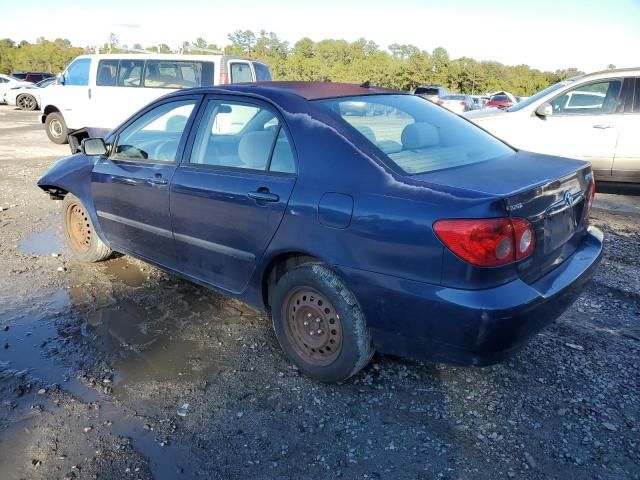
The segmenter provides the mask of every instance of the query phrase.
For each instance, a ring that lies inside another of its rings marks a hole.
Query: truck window
[[[256,76],[256,82],[261,82],[272,81],[272,77],[271,73],[269,69],[265,64],[258,62],[253,62],[253,64]]]
[[[117,72],[119,60],[115,59],[111,59],[107,60],[101,60],[98,65],[96,84],[98,86],[115,86],[117,78]]]
[[[241,83],[252,82],[254,81],[253,76],[250,65],[247,63],[243,63],[235,62],[230,64],[231,83]]]
[[[91,63],[91,59],[87,58],[80,58],[71,63],[68,67],[64,75],[64,84],[67,86],[88,86],[89,72]]]
[[[152,88],[189,88],[203,85],[202,77],[203,69],[203,62],[183,61],[149,60],[146,63],[144,79],[144,86]]]
[[[142,72],[144,64],[144,60],[121,60],[119,64],[118,79],[118,86],[127,87],[139,87],[141,83]]]

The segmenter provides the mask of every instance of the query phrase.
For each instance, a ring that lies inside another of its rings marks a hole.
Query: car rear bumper
[[[483,290],[460,290],[347,268],[340,269],[362,306],[377,350],[384,353],[430,359],[465,365],[488,365],[501,361],[524,345],[526,341],[559,316],[576,300],[585,285],[593,276],[602,254],[603,234],[598,229],[590,227],[578,249],[558,267],[532,284],[528,284],[519,279],[494,288]]]

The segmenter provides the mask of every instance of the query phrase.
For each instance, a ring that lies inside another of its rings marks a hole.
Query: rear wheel
[[[65,144],[69,141],[67,140],[68,130],[66,124],[62,115],[58,112],[52,112],[47,115],[45,122],[45,127],[47,135],[51,141],[57,144]]]
[[[111,255],[112,251],[102,241],[95,232],[91,219],[86,209],[80,200],[72,194],[68,193],[65,197],[63,204],[63,219],[64,223],[63,228],[65,239],[74,256],[83,261],[90,262],[98,262],[106,259]]]
[[[369,362],[374,352],[369,331],[362,312],[354,296],[338,276],[325,266],[320,264],[305,264],[290,270],[278,282],[273,292],[272,316],[275,333],[284,352],[306,375],[324,382],[336,382],[343,381],[355,374]]]
[[[18,107],[22,110],[31,111],[35,110],[37,107],[37,103],[36,98],[29,94],[22,94],[16,99],[16,103]]]

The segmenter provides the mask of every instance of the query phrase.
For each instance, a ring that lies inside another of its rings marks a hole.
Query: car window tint
[[[112,59],[108,60],[101,60],[98,65],[96,85],[101,86],[115,86],[117,79],[117,70],[119,61],[116,59]]]
[[[256,106],[231,102],[210,101],[203,115],[195,140],[190,163],[204,165],[239,168],[257,170],[266,170],[274,145],[279,128],[279,123],[274,113],[268,109]]]
[[[270,172],[283,173],[295,173],[295,162],[292,150],[286,134],[283,129],[280,129],[273,152],[269,169]]]
[[[240,83],[253,82],[253,77],[251,69],[249,63],[241,63],[235,62],[230,64],[231,78],[231,83]]]
[[[148,60],[145,67],[144,82],[144,87],[159,88],[189,88],[202,86],[202,62],[176,61],[164,61]]]
[[[640,113],[640,77],[635,79],[635,83],[634,104],[633,108],[633,112],[638,113]]]
[[[583,115],[612,114],[618,112],[620,105],[620,95],[622,84],[622,79],[616,79],[592,83],[585,85],[580,85],[551,100],[554,115]]]
[[[71,63],[65,72],[64,77],[64,84],[68,86],[87,86],[88,84],[89,74],[91,59],[87,58],[76,59],[73,63]]]
[[[195,104],[195,100],[187,100],[163,104],[144,114],[127,127],[119,134],[116,148],[113,157],[118,159],[158,161],[175,161],[179,144]]]
[[[318,101],[351,126],[382,152],[384,157],[408,174],[416,174],[481,162],[514,153],[512,149],[467,121],[436,106],[421,97],[412,95],[370,95],[358,97],[348,97]],[[359,104],[358,110],[349,109],[346,115],[342,103]]]
[[[143,60],[121,60],[119,64],[118,79],[118,86],[129,87],[139,87],[141,84],[142,73],[144,62]]]

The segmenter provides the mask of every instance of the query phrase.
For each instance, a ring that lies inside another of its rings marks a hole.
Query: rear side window
[[[88,86],[89,74],[91,59],[87,58],[76,59],[73,63],[71,63],[65,72],[64,77],[64,84],[68,86]]]
[[[269,69],[265,64],[258,62],[253,62],[256,78],[256,82],[261,82],[272,81],[271,73]]]
[[[149,60],[146,63],[144,78],[144,86],[154,88],[189,88],[203,86],[203,67],[202,62],[179,61]]]
[[[371,95],[356,97],[346,97],[319,101],[381,151],[390,163],[394,164],[407,174],[418,174],[485,161],[514,153],[512,149],[467,121],[436,106],[421,97],[412,95]],[[348,104],[357,104],[360,109],[348,108]]]
[[[118,79],[117,85],[123,87],[140,87],[141,85],[142,73],[144,64],[144,60],[121,60],[119,64]]]
[[[638,113],[640,113],[640,77],[635,79],[635,84],[634,101],[633,112]]]
[[[231,83],[242,83],[253,82],[253,75],[249,63],[243,63],[235,62],[230,64]]]
[[[115,86],[117,82],[117,72],[119,60],[115,59],[111,59],[109,60],[101,60],[98,65],[97,77],[96,81],[96,85],[101,86]]]

